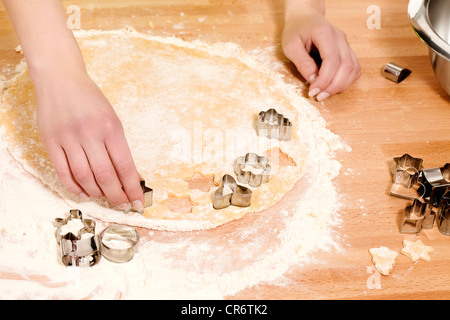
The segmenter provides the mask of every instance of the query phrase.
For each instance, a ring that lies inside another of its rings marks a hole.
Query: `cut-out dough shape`
[[[388,275],[392,270],[395,263],[395,260],[398,255],[398,253],[389,249],[388,247],[380,246],[382,247],[369,249],[369,252],[372,257],[372,261],[374,264],[376,269],[383,275]]]
[[[399,252],[407,256],[414,262],[419,261],[417,260],[422,259],[426,261],[430,261],[431,259],[430,254],[433,250],[434,249],[430,246],[425,246],[421,239],[414,242],[408,240],[404,240],[403,243],[403,247],[401,251]]]

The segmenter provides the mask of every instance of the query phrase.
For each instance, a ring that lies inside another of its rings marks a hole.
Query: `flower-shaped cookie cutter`
[[[223,209],[228,207],[231,205],[242,207],[247,207],[251,205],[251,201],[252,191],[248,188],[241,186],[237,184],[235,179],[231,175],[225,174],[222,179],[222,184],[215,192],[213,196],[213,205],[214,209]]]
[[[99,243],[99,238],[95,233],[95,220],[83,219],[81,210],[73,209],[67,218],[59,218],[55,219],[55,224],[57,227],[55,234],[56,240],[61,248],[61,258],[64,265],[69,266],[92,266],[96,264],[100,261],[101,255]]]
[[[239,157],[236,160],[234,166],[234,170],[237,176],[237,179],[240,183],[247,184],[253,187],[259,187],[260,185],[269,181],[271,168],[269,164],[269,159],[264,156],[260,156],[254,153],[247,153],[245,156]]]
[[[291,139],[292,128],[292,124],[287,117],[286,119],[282,114],[280,114],[273,108],[266,111],[261,111],[259,114],[257,124],[257,135],[265,137],[270,138],[287,141]]]

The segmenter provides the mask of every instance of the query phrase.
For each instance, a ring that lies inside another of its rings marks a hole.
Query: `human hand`
[[[105,196],[112,204],[123,210],[128,209],[130,204],[137,210],[143,209],[144,198],[140,182],[140,176],[135,167],[123,130],[122,125],[114,110],[101,91],[84,71],[63,70],[67,72],[47,72],[44,78],[34,77],[38,107],[38,122],[42,140],[61,182],[66,186],[68,190],[84,199],[101,197]]]
[[[346,36],[341,30],[332,25],[324,18],[323,14],[315,10],[305,10],[300,13],[286,14],[286,22],[283,33],[282,46],[284,53],[295,65],[299,72],[310,84],[309,91],[309,97],[315,97],[319,101],[323,101],[330,96],[345,90],[356,80],[361,76],[361,68],[356,56],[350,47],[347,41]],[[320,68],[315,62],[309,53],[315,48],[318,50],[322,61]]]

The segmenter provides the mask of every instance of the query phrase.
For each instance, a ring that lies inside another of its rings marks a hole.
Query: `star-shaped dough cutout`
[[[409,257],[414,262],[419,260],[420,259],[427,260],[425,261],[430,261],[430,254],[433,250],[434,249],[430,246],[425,246],[421,239],[414,242],[406,240],[404,240],[403,243],[403,248],[400,252],[405,255]]]
[[[369,249],[369,252],[372,257],[372,261],[375,265],[375,268],[383,275],[389,275],[390,271],[392,271],[395,260],[398,255],[398,253],[389,249],[388,247],[380,246],[382,247]]]
[[[175,212],[192,213],[193,206],[194,207],[198,205],[198,204],[191,201],[191,199],[188,195],[179,197],[171,194],[164,202],[168,207],[170,211]]]
[[[191,189],[197,189],[204,192],[208,192],[212,187],[216,187],[218,184],[214,181],[215,175],[213,174],[208,175],[204,175],[198,172],[193,175],[193,177],[188,179],[184,179],[189,185],[190,190]]]

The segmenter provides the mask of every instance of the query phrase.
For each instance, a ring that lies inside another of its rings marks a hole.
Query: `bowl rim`
[[[443,38],[436,33],[431,24],[428,17],[428,7],[431,0],[410,0],[408,6],[408,15],[412,26],[415,32],[421,40],[425,43],[435,52],[447,60],[450,60],[450,44],[446,42]]]

